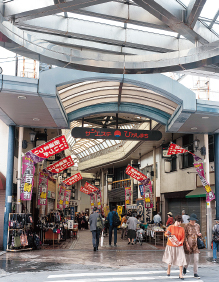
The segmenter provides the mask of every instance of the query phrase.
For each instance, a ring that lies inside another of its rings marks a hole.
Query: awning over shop
[[[193,198],[202,197],[206,197],[206,192],[204,187],[199,187],[201,188],[197,188],[186,195],[186,198]],[[212,191],[215,193],[215,186],[211,186]]]

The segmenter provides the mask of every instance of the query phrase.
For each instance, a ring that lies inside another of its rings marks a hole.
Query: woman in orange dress
[[[168,264],[167,276],[170,276],[171,265],[175,265],[179,266],[180,273],[179,276],[180,280],[184,280],[182,273],[183,269],[183,265],[185,265],[186,259],[184,251],[183,244],[185,237],[185,233],[184,228],[180,227],[180,226],[182,222],[182,216],[178,214],[175,218],[175,222],[174,225],[170,225],[164,235],[168,237],[168,241],[166,247],[163,257],[162,261]]]

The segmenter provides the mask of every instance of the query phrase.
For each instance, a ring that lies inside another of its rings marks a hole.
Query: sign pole
[[[21,177],[22,174],[21,173],[22,154],[22,147],[23,133],[24,129],[23,127],[19,127],[19,136],[18,153],[18,170],[17,187],[17,200],[16,211],[17,213],[21,213],[21,206],[20,193]]]
[[[153,146],[153,159],[154,175],[153,183],[154,197],[154,209],[153,209],[155,212],[156,208],[156,146]]]

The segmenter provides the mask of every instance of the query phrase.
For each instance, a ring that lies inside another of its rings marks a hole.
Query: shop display
[[[19,251],[26,250],[39,249],[40,247],[40,240],[39,236],[35,233],[33,231],[32,225],[33,221],[32,216],[31,214],[19,213],[10,213],[9,216],[8,237],[7,251]]]

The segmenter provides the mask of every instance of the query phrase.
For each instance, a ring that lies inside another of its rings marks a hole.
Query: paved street
[[[91,235],[89,231],[81,231],[79,234],[79,239],[67,243],[68,249],[49,249],[29,252],[9,253],[3,253],[0,257],[0,266],[1,270],[0,277],[0,282],[15,282],[19,281],[26,282],[63,282],[70,281],[78,282],[111,281],[115,282],[122,281],[178,281],[179,272],[177,267],[173,267],[170,278],[166,276],[166,265],[162,262],[163,248],[161,242],[156,248],[155,246],[144,242],[142,246],[138,245],[131,246],[127,245],[127,241],[119,239],[118,247],[109,247],[107,236],[104,241],[104,246],[94,253],[91,244]],[[213,264],[211,261],[212,257],[212,253],[202,249],[200,257],[199,275],[201,276],[200,282],[203,281],[218,281],[219,267],[219,263]],[[185,277],[185,282],[196,281],[193,276],[192,268],[190,266],[188,274]]]

